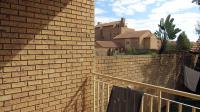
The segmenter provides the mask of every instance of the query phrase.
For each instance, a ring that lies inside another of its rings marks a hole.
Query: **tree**
[[[196,28],[195,28],[198,35],[200,36],[200,24],[199,22]],[[200,5],[200,0],[193,0],[192,3],[197,3],[195,4]]]
[[[176,49],[176,43],[173,41],[168,41],[166,47],[166,51],[175,51]]]
[[[182,32],[178,37],[177,42],[177,50],[190,50],[191,47],[189,39],[188,39],[186,34],[184,33],[186,32]]]
[[[200,5],[200,0],[193,0],[192,3],[197,3],[195,4]]]
[[[195,29],[198,35],[200,36],[200,23],[198,23]]]
[[[178,28],[174,28],[177,26],[172,22],[174,22],[174,18],[171,18],[171,14],[170,16],[169,14],[165,20],[162,18],[161,17],[160,24],[157,26],[159,26],[159,30],[155,32],[155,34],[161,41],[161,47],[159,51],[159,54],[163,53],[166,49],[167,41],[168,40],[172,40],[176,38],[176,34],[180,32],[181,30]]]

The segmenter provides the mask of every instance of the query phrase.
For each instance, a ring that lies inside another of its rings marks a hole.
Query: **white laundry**
[[[200,76],[200,72],[194,70],[186,66],[184,68],[184,83],[187,88],[194,92],[196,92],[196,88],[198,84]]]

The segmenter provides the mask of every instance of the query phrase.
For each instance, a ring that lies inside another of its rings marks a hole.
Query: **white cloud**
[[[142,0],[144,1],[138,0],[112,0],[112,2],[111,6],[114,13],[121,16],[122,14],[127,15],[134,15],[136,11],[137,12],[145,12],[146,10],[147,5],[155,3],[158,0]]]
[[[147,10],[147,6],[155,3],[161,3],[166,0],[110,0],[111,4],[109,5],[112,7],[112,11],[117,15],[121,15],[120,16],[123,14],[124,15],[133,15],[137,12],[145,12]]]
[[[195,4],[190,1],[192,0],[171,0],[167,1],[158,7],[152,10],[152,13],[160,13],[158,14],[165,13],[176,13],[187,10],[188,9],[192,8],[196,6]]]
[[[188,37],[191,41],[195,41],[199,38],[198,37],[195,31],[195,25],[196,25],[198,20],[200,19],[200,15],[197,13],[184,13],[180,14],[174,14],[171,16],[175,19],[174,22],[178,28],[183,29],[181,30],[185,31],[188,36]],[[158,25],[161,17],[165,17],[168,15],[162,15],[164,16],[157,14],[151,14],[148,19],[143,19],[137,20],[131,19],[127,19],[128,27],[133,28],[135,28],[137,30],[141,30],[148,29],[152,31],[153,32],[154,32],[158,29]]]
[[[95,2],[104,2],[106,0],[95,0]]]
[[[96,15],[105,13],[105,10],[104,10],[100,8],[95,8],[95,13]]]

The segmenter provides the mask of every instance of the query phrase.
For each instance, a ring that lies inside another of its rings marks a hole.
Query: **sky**
[[[199,36],[196,34],[195,29],[196,24],[197,26],[197,21],[200,21],[200,7],[197,5],[191,2],[193,0],[95,0],[95,24],[97,24],[97,22],[102,22],[104,23],[114,21],[119,21],[122,16],[126,19],[126,23],[129,28],[133,28],[136,30],[150,30],[154,33],[158,29],[158,25],[160,21],[161,18],[166,18],[170,13],[173,18],[174,18],[174,22],[178,28],[182,29],[182,31],[185,31],[189,39],[194,42],[198,40]]]

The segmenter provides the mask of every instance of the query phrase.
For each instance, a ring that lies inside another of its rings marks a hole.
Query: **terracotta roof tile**
[[[200,37],[195,44],[194,42],[194,44],[191,49],[192,52],[200,52]]]
[[[119,36],[114,37],[114,39],[123,39],[134,38],[138,38],[145,34],[146,33],[151,31],[147,30],[136,31],[132,29],[129,29],[123,33],[118,35]],[[149,34],[147,37],[150,36]]]
[[[115,25],[120,24],[121,21],[113,21],[115,22],[104,23],[96,25],[95,27],[100,27],[111,26]]]
[[[98,48],[98,47],[103,48],[121,48],[119,47],[121,46],[116,43],[112,41],[96,41],[95,45],[96,44],[95,46]]]

